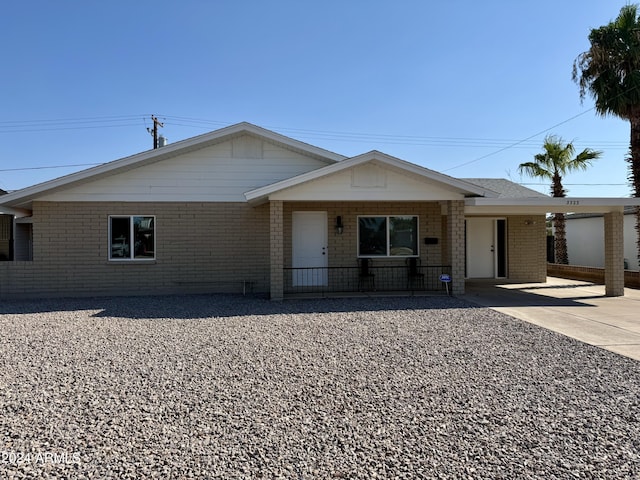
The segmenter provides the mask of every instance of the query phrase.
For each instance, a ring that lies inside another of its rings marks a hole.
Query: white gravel
[[[640,478],[640,363],[450,297],[303,300],[278,303],[259,298],[201,295],[195,296],[141,297],[0,303],[0,478],[283,478],[292,479],[339,478],[541,478]]]

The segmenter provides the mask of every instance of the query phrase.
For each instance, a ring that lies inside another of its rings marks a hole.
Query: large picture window
[[[418,216],[359,216],[358,221],[358,256],[367,257],[381,256],[385,257],[404,256],[418,256]]]
[[[151,216],[109,216],[109,259],[114,260],[144,260],[155,259],[155,217]]]

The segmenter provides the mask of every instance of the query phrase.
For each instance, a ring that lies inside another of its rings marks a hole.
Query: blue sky
[[[374,149],[456,177],[497,177],[527,183],[539,182],[519,175],[516,167],[539,153],[546,133],[552,133],[574,142],[578,150],[588,147],[605,152],[587,173],[573,173],[564,179],[571,196],[630,196],[627,179],[628,123],[615,118],[596,116],[590,97],[582,105],[570,72],[575,58],[589,47],[588,32],[616,17],[624,1],[581,0],[522,2],[501,0],[432,2],[421,0],[354,0],[344,1],[241,0],[123,1],[99,2],[28,0],[4,4],[0,21],[0,41],[3,45],[0,114],[0,188],[14,190],[77,171],[87,167],[45,168],[54,166],[104,163],[152,148],[150,114],[155,114],[165,123],[161,131],[171,143],[244,120],[345,155],[355,155]],[[530,187],[547,192],[546,184]]]

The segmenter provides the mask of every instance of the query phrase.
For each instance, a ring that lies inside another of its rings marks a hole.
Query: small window
[[[418,216],[360,216],[358,220],[358,256],[370,257],[374,256],[395,257],[393,256],[405,257],[418,255]]]
[[[112,260],[146,260],[155,259],[155,217],[151,216],[111,216],[109,219],[109,258]]]

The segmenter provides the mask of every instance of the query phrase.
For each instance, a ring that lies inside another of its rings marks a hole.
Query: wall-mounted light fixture
[[[344,226],[342,222],[342,218],[341,216],[337,216],[336,218],[335,229],[337,234],[342,234],[344,229]]]
[[[537,221],[533,220],[525,220],[525,225],[536,225],[537,223]]]

